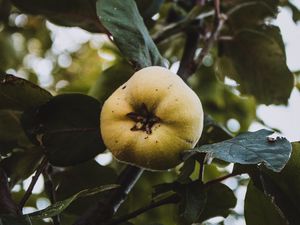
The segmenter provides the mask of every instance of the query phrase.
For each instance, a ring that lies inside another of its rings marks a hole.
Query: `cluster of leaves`
[[[116,88],[130,77],[134,70],[153,65],[166,66],[168,62],[175,66],[180,60],[179,73],[201,98],[206,113],[204,131],[197,147],[184,155],[184,162],[180,169],[159,173],[145,172],[132,190],[127,200],[114,217],[99,220],[100,214],[94,224],[119,224],[131,219],[129,224],[144,224],[156,222],[163,224],[183,224],[200,223],[216,216],[240,215],[232,210],[236,204],[235,192],[219,181],[246,172],[250,177],[245,202],[245,217],[247,224],[300,224],[298,202],[299,143],[290,144],[284,137],[275,139],[268,137],[273,132],[265,130],[243,133],[235,137],[223,127],[229,119],[234,118],[241,124],[240,132],[246,131],[252,121],[256,119],[255,110],[257,104],[286,104],[294,84],[293,76],[287,67],[283,42],[278,28],[265,23],[266,19],[276,17],[279,4],[292,8],[294,21],[299,19],[299,10],[288,1],[248,1],[236,0],[220,2],[213,1],[109,0],[69,1],[0,0],[0,20],[4,28],[0,28],[0,72],[13,68],[28,75],[27,80],[1,72],[0,77],[0,215],[0,223],[5,224],[50,224],[41,219],[52,217],[53,224],[81,224],[79,218],[88,207],[101,206],[114,208],[116,205],[105,205],[108,196],[100,192],[112,189],[111,193],[125,185],[128,179],[117,176],[122,165],[115,161],[107,166],[100,166],[93,158],[106,150],[99,131],[99,116],[102,103]],[[70,81],[70,85],[59,91],[51,86],[46,90],[33,83],[39,79],[32,69],[22,63],[30,53],[42,58],[53,48],[44,18],[27,15],[27,24],[19,26],[11,21],[14,15],[22,15],[15,7],[25,13],[43,16],[53,23],[65,26],[77,26],[91,32],[102,33],[110,38],[117,47],[101,47],[101,51],[110,51],[116,58],[109,68],[102,71],[104,61],[96,57],[98,51],[83,44],[81,51],[72,53],[73,64],[68,68],[56,68],[55,83],[62,79]],[[23,187],[18,191],[10,191],[35,172],[37,178],[42,172],[45,184],[42,194],[32,194],[29,201]],[[20,211],[24,205],[35,207],[37,200],[43,197],[50,199],[51,207],[24,216]],[[11,43],[11,35],[21,35],[27,47],[18,50],[15,43]],[[228,87],[223,82],[227,76],[239,83],[239,87]],[[214,27],[222,19],[217,10],[227,15],[223,27]],[[28,43],[38,40],[40,45],[34,53]],[[222,167],[234,162],[234,169],[230,174]],[[210,50],[203,59],[195,50],[206,50]],[[81,92],[76,94],[63,94],[62,91]],[[139,217],[132,219],[144,212],[148,212]],[[142,204],[147,205],[135,211]],[[244,95],[242,99],[237,91]],[[83,67],[80,71],[75,69]]]

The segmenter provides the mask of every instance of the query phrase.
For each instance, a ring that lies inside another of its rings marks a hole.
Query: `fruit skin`
[[[143,69],[137,72],[125,83],[118,88],[105,102],[101,112],[100,123],[101,135],[106,146],[118,160],[141,167],[152,170],[163,170],[171,168],[177,165],[181,162],[181,153],[185,150],[192,149],[198,141],[201,135],[203,127],[203,110],[200,100],[197,96],[184,82],[180,77],[165,68],[156,66],[152,66]],[[159,119],[152,126],[150,131],[141,129],[141,124],[134,121],[129,114],[134,112],[144,116],[145,107],[152,116]]]

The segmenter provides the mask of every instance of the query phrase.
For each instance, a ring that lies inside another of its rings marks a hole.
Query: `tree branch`
[[[54,204],[56,201],[56,194],[51,175],[52,173],[52,166],[48,164],[47,168],[43,171],[44,181],[45,191],[47,195],[50,200],[51,204]],[[56,225],[60,225],[60,216],[58,215],[53,217],[52,218],[53,224]]]
[[[47,165],[48,163],[48,161],[46,157],[44,157],[41,162],[37,169],[35,174],[32,178],[32,180],[27,190],[24,195],[19,204],[19,208],[22,209],[31,195],[32,193],[32,191],[40,175],[43,171]]]
[[[84,215],[77,220],[73,225],[92,225],[107,224],[107,223],[117,211],[128,195],[142,174],[144,170],[140,168],[133,166],[127,166],[122,172],[119,176],[116,184],[120,184],[120,188],[113,190],[108,194],[106,199],[87,210]]]
[[[195,66],[194,62],[194,58],[196,50],[198,46],[198,43],[200,34],[198,30],[196,29],[191,29],[187,32],[186,37],[186,38],[184,50],[180,64],[179,68],[177,72],[177,73],[182,79],[186,81],[191,74],[193,74]]]
[[[209,37],[205,43],[203,48],[195,62],[198,68],[202,65],[204,57],[208,54],[210,50],[213,46],[214,42],[217,40],[221,30],[227,18],[227,16],[223,14],[220,13],[220,1],[218,0],[214,0],[214,8],[215,20],[213,28]]]
[[[138,216],[150,210],[164,205],[171,204],[175,204],[179,202],[180,201],[180,197],[176,194],[173,194],[173,195],[155,202],[153,202],[148,205],[134,211],[128,214],[115,219],[110,221],[105,225],[116,225],[125,222]]]

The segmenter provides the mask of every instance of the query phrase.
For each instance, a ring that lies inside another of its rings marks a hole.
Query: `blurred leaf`
[[[268,104],[286,104],[294,84],[294,79],[292,74],[286,64],[286,57],[283,47],[284,45],[280,33],[279,28],[274,26],[266,26],[253,29],[245,29],[241,30],[235,34],[233,41],[223,43],[223,50],[224,55],[232,60],[236,72],[225,74],[235,80],[240,84],[239,88],[242,93],[254,95],[257,100],[261,103]]]
[[[206,114],[204,116],[204,126],[201,137],[198,143],[198,145],[208,144],[223,141],[232,138],[232,135],[226,128],[214,121],[212,117]]]
[[[157,66],[163,65],[163,60],[159,52],[151,38],[141,16],[140,15],[134,0],[125,0],[121,1],[115,0],[97,0],[97,13],[101,22],[112,35],[116,44],[124,55],[127,58],[133,63],[136,68],[140,69],[148,66],[159,65]]]
[[[286,6],[290,8],[292,12],[292,18],[295,23],[297,23],[300,19],[300,10],[294,5],[292,1],[289,1],[288,0],[280,2],[282,3],[282,6]]]
[[[180,190],[181,200],[179,207],[180,213],[180,215],[187,224],[191,224],[192,223],[197,222],[205,207],[207,200],[207,193],[203,188],[200,183],[201,182],[192,182],[188,184],[183,186],[183,190]]]
[[[264,23],[265,19],[270,18],[275,18],[278,12],[279,0],[246,0],[248,1],[242,0],[234,0],[230,1],[226,4],[227,12],[229,12],[234,9],[229,17],[228,23],[230,24],[231,28],[235,28],[235,29],[255,26]]]
[[[120,86],[124,83],[133,75],[134,71],[131,66],[127,63],[123,62],[120,62],[105,70],[101,73],[96,82],[92,87],[89,92],[89,95],[97,99],[102,103]]]
[[[245,203],[244,210],[245,218],[247,225],[269,224],[276,225],[286,225],[288,222],[283,219],[278,210],[272,201],[271,197],[267,196],[257,188],[254,186],[252,182],[249,182],[245,199]]]
[[[32,224],[30,218],[27,216],[15,216],[1,215],[0,218],[0,224],[3,225],[34,225],[36,224]]]
[[[217,216],[221,216],[225,218],[229,215],[231,209],[235,207],[237,200],[233,192],[230,188],[225,185],[221,183],[217,183],[207,188],[207,200],[204,208],[197,222],[201,222],[206,220]]]
[[[13,41],[10,35],[11,34],[6,33],[5,34],[3,30],[0,34],[0,73],[1,73],[10,68],[13,68],[17,66],[20,62],[17,54],[15,50],[13,45]],[[2,75],[0,75],[0,80],[2,79]],[[1,11],[1,6],[0,9]],[[1,13],[0,16],[1,18]],[[1,88],[1,83],[0,86]],[[1,107],[1,103],[0,105]]]
[[[40,162],[43,155],[43,153],[40,149],[34,148],[30,149],[25,150],[27,151],[22,150],[18,150],[18,151],[12,153],[12,155],[4,159],[0,162],[0,167],[2,167],[10,178],[10,186],[14,186],[15,184],[21,180],[24,180],[34,173]]]
[[[63,201],[61,201],[57,202],[50,206],[45,209],[33,213],[27,214],[30,217],[36,218],[38,219],[49,218],[57,215],[64,211],[72,202],[79,198],[85,197],[97,194],[101,192],[102,192],[113,189],[118,187],[118,185],[110,184],[112,185],[105,185],[96,188],[83,190],[69,198]]]
[[[164,0],[135,0],[140,13],[143,18],[146,19],[151,17],[157,13],[158,13],[159,9],[162,4]]]
[[[73,0],[71,5],[68,0],[45,0],[41,1],[37,0],[26,0],[28,1],[20,0],[12,0],[13,4],[23,11],[27,13],[33,14],[37,14],[45,16],[52,22],[64,26],[77,26],[92,32],[103,32],[104,30],[101,24],[97,18],[96,11],[96,6],[95,4],[96,0]]]
[[[90,160],[90,161],[82,163],[72,167],[68,168],[64,171],[55,174],[53,178],[54,185],[58,187],[56,192],[57,196],[57,200],[61,201],[74,194],[84,189],[90,189],[98,187],[110,183],[114,183],[117,177],[116,172],[112,168],[106,167],[99,165],[95,160]],[[65,212],[70,214],[77,215],[86,209],[86,205],[93,205],[97,203],[104,195],[100,194],[96,195],[79,199],[70,206]]]
[[[16,77],[12,75],[6,74],[0,74],[0,109],[24,110],[41,105],[51,99],[51,94],[45,90],[34,84],[24,79]]]
[[[289,159],[291,152],[291,144],[284,138],[270,139],[266,138],[274,132],[263,129],[255,132],[249,132],[243,133],[229,140],[213,144],[200,146],[190,151],[201,152],[206,152],[211,157],[220,159],[228,162],[244,164],[256,164],[261,163],[265,164],[267,168],[277,172],[281,171],[286,164]]]
[[[55,97],[47,103],[36,109],[27,111],[22,115],[22,124],[28,136],[34,143],[39,144],[45,149],[45,152],[51,164],[58,166],[68,166],[89,160],[106,149],[102,141],[99,128],[99,118],[101,107],[97,100],[88,96],[79,94],[66,94],[64,95],[59,95]]]

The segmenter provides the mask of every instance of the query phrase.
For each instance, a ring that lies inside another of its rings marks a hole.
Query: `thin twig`
[[[20,210],[22,210],[27,201],[31,195],[32,193],[32,191],[40,175],[43,171],[47,165],[48,163],[48,161],[46,157],[44,157],[41,162],[37,169],[35,174],[32,178],[32,180],[28,188],[20,202],[19,205]]]
[[[180,197],[176,194],[175,194],[168,197],[152,203],[148,205],[134,211],[128,214],[115,219],[107,223],[107,225],[116,225],[125,222],[138,216],[150,210],[164,205],[171,204],[175,204],[179,202],[180,201]]]
[[[44,181],[45,191],[52,205],[53,204],[56,202],[56,194],[52,179],[51,175],[52,171],[52,166],[48,164],[47,168],[43,171]],[[60,225],[60,216],[58,215],[53,217],[52,218],[53,224],[56,225]]]
[[[205,43],[203,48],[195,62],[198,68],[202,65],[203,61],[203,60],[213,46],[214,42],[217,40],[221,30],[228,16],[221,14],[220,9],[220,1],[218,0],[214,0],[214,4],[215,20],[213,28],[211,33],[209,37]]]
[[[231,173],[229,174],[228,174],[224,176],[217,178],[213,180],[211,180],[205,183],[204,186],[209,186],[213,185],[217,183],[221,183],[220,182],[232,177],[239,175],[241,174],[239,173]]]

